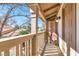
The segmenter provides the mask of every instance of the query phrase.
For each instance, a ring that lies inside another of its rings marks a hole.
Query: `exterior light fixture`
[[[61,17],[60,16],[56,18],[56,22],[60,22],[59,21]]]
[[[57,23],[59,20],[56,20]]]

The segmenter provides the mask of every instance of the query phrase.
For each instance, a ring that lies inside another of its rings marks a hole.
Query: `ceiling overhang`
[[[50,10],[59,6],[60,6],[60,4],[56,4],[44,10],[44,12],[46,12]]]
[[[32,11],[33,9],[36,14],[36,5],[38,8],[39,12],[39,16],[44,20],[50,20],[55,19],[57,15],[60,8],[60,5],[62,4],[56,3],[31,3],[27,4],[30,5],[28,6],[32,8]]]
[[[38,8],[38,13],[41,18],[45,21],[46,20],[45,16],[41,10],[40,6],[38,5],[40,4],[34,3],[28,3],[28,5],[34,12],[35,14],[37,12],[36,8]]]

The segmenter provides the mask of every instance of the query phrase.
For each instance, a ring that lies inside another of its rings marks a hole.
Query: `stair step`
[[[45,51],[44,53],[46,54],[47,53],[55,53],[60,51]]]
[[[57,49],[45,49],[46,51],[49,50],[59,50]]]
[[[43,54],[45,55],[49,56],[47,55],[53,55],[51,56],[55,55],[58,55],[58,53],[49,53],[51,54],[47,53],[49,54]]]
[[[57,49],[45,49],[45,51],[50,50],[59,50]]]
[[[57,54],[53,54],[55,55],[43,55],[46,56],[60,56]]]
[[[58,46],[52,45],[54,46],[50,45],[47,45],[44,52],[43,56],[61,56],[62,55],[60,50]]]

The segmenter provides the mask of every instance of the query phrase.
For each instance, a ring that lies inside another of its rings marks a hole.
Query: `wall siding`
[[[59,45],[62,52],[63,52],[64,55],[69,56],[69,55],[75,55],[75,41],[77,40],[75,39],[75,4],[62,4],[61,7],[57,16],[61,16],[61,18],[60,21],[58,22]],[[62,29],[62,25],[63,25],[62,21],[63,22],[63,18],[62,18],[63,14],[62,14],[63,7],[65,11],[65,14],[64,14],[64,20],[65,21],[64,24],[66,24],[64,26],[65,27],[65,30],[64,30],[64,38],[63,38],[63,31],[62,31],[63,29]],[[65,5],[65,6],[64,5]],[[65,8],[64,7],[65,7]]]

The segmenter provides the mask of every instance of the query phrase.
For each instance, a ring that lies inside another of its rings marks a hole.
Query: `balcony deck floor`
[[[44,52],[43,56],[63,56],[63,55],[60,50],[59,47],[51,44],[47,44],[47,45]]]

